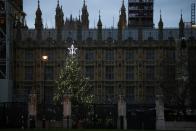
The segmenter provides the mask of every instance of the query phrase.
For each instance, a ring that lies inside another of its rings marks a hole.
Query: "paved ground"
[[[124,130],[110,129],[23,129],[25,130],[19,129],[0,129],[0,131],[126,131]],[[154,130],[125,130],[128,131],[156,131]]]

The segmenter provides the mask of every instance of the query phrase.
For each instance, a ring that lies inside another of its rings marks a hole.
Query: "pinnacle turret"
[[[102,39],[102,25],[100,12],[99,10],[99,19],[97,25],[98,30],[97,31],[97,38],[100,42]]]
[[[182,39],[180,38],[184,37],[184,23],[182,14],[182,10],[181,12],[181,16],[179,24],[179,38]]]
[[[87,6],[85,0],[84,1],[82,11],[81,20],[82,18],[82,26],[83,30],[85,30],[89,29],[89,14],[87,8]]]
[[[62,31],[64,24],[64,15],[63,11],[62,6],[60,8],[59,1],[60,0],[57,0],[56,14],[55,17],[55,27],[57,31],[57,36],[56,36],[58,40],[61,40],[62,36]]]
[[[159,40],[163,40],[163,24],[161,11],[160,9],[160,19],[158,24],[159,32]]]
[[[182,11],[181,12],[181,16],[179,24],[179,26],[184,26],[183,18]]]
[[[159,28],[163,28],[163,24],[161,11],[160,9],[160,16],[159,25],[158,23]]]
[[[35,28],[37,32],[37,38],[40,39],[41,39],[42,35],[42,32],[41,32],[43,28],[42,17],[42,12],[40,8],[40,1],[38,0],[38,7],[36,13],[35,24]]]
[[[103,26],[102,25],[102,24],[100,12],[99,10],[99,19],[97,24],[98,28]]]
[[[119,18],[118,27],[122,28],[120,29],[125,29],[127,24],[126,15],[126,9],[124,4],[124,0],[122,2],[121,10],[120,11]]]

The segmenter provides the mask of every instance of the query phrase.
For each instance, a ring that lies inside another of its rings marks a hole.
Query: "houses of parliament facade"
[[[32,89],[35,89],[40,104],[44,98],[47,103],[51,103],[56,87],[55,81],[58,77],[60,71],[64,64],[68,52],[68,48],[73,44],[77,49],[78,58],[83,74],[90,79],[90,82],[93,87],[93,91],[95,96],[94,103],[101,104],[117,104],[119,94],[124,97],[127,104],[142,105],[155,104],[156,95],[161,92],[162,87],[178,90],[184,86],[187,80],[190,88],[189,93],[190,98],[188,104],[194,104],[195,96],[193,95],[196,90],[196,72],[195,68],[196,64],[195,54],[196,48],[195,42],[196,32],[193,28],[185,28],[182,13],[179,17],[179,28],[164,28],[164,22],[160,13],[160,18],[157,29],[153,24],[153,0],[141,1],[135,1],[129,0],[128,19],[124,2],[124,0],[121,6],[118,24],[117,28],[104,28],[101,19],[101,14],[98,15],[99,19],[97,23],[97,28],[89,28],[89,14],[87,5],[84,1],[81,13],[77,19],[72,18],[64,20],[64,15],[63,10],[58,1],[57,2],[55,18],[55,29],[44,28],[42,18],[41,6],[38,0],[38,4],[35,21],[35,29],[29,29],[24,21],[16,20],[13,36],[14,37],[13,48],[12,76],[13,82],[13,91],[12,100],[16,102],[28,102],[28,95],[32,93]],[[48,56],[47,62],[42,60],[43,54]],[[142,12],[137,10],[142,10]]]

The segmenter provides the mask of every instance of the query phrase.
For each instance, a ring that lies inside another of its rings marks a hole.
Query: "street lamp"
[[[196,29],[196,25],[194,23],[192,26],[192,29]]]
[[[48,56],[47,55],[43,55],[42,58],[43,63],[44,62],[48,61]]]
[[[42,127],[45,128],[45,64],[48,60],[48,55],[42,55],[41,60],[42,60],[44,64],[43,65],[43,112],[42,123]]]

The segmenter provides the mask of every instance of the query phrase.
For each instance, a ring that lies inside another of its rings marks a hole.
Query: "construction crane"
[[[191,24],[194,25],[195,25],[195,3],[192,3],[191,6]]]

